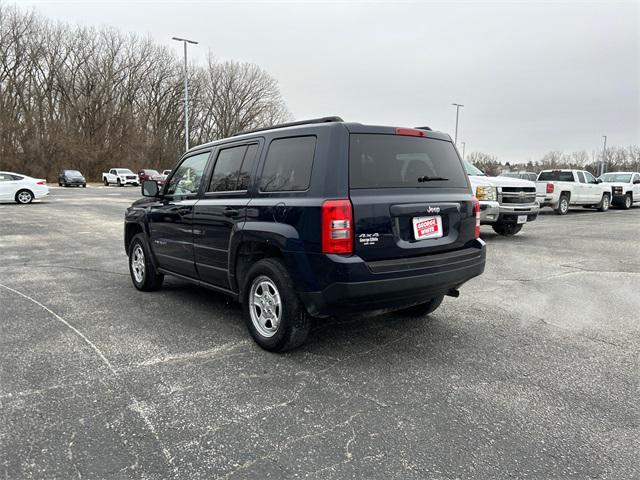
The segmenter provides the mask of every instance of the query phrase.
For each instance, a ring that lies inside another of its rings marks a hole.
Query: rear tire
[[[283,352],[300,346],[306,339],[311,326],[311,317],[298,297],[295,286],[282,262],[272,258],[268,258],[259,261],[252,266],[247,273],[241,294],[246,324],[251,335],[258,345],[266,350],[274,352]]]
[[[143,234],[136,234],[133,238],[129,246],[129,268],[133,286],[139,290],[148,292],[159,290],[162,286],[164,275],[157,272],[151,260],[150,252]]]
[[[24,189],[17,192],[14,198],[17,204],[28,204],[32,202],[34,198],[33,194],[30,190]]]
[[[103,180],[104,186],[109,186],[109,183],[107,179],[106,178]]]
[[[516,234],[522,229],[523,225],[521,224],[516,224],[498,223],[492,225],[493,230],[499,235],[508,237]]]
[[[602,198],[601,202],[597,205],[597,210],[600,212],[605,212],[609,209],[610,203],[610,199],[609,195],[605,193]]]
[[[556,214],[561,215],[565,215],[568,213],[569,209],[569,198],[567,195],[563,194],[560,197],[558,206],[555,210]]]
[[[433,312],[439,307],[443,300],[445,296],[438,296],[425,303],[419,304],[398,311],[408,316],[415,317],[422,317],[428,315]]]

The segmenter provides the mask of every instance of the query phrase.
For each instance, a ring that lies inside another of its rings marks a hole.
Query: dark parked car
[[[161,191],[153,180],[143,182],[144,198],[132,204],[125,214],[124,238],[133,285],[141,291],[159,290],[167,273],[232,296],[243,304],[248,330],[259,345],[270,351],[283,351],[300,345],[308,334],[311,317],[324,317],[351,312],[403,309],[409,315],[428,315],[440,305],[445,295],[457,297],[462,284],[483,272],[485,264],[485,243],[479,239],[479,203],[473,196],[463,165],[448,135],[427,130],[363,125],[331,117],[248,132],[191,149],[180,160]]]
[[[62,170],[58,177],[58,185],[66,187],[71,186],[80,186],[86,189],[86,180],[84,176],[80,172],[76,170]]]
[[[152,180],[158,183],[163,184],[166,178],[156,170],[150,169],[143,169],[138,172],[138,176],[140,184],[141,183],[146,180]]]

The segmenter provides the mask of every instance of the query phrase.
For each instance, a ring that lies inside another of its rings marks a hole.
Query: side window
[[[116,172],[113,168],[109,173],[113,175],[116,175]]]
[[[6,182],[14,180],[12,179],[14,178],[10,175],[6,174],[0,174],[0,182]]]
[[[208,190],[208,192],[231,191],[237,190],[237,181],[245,154],[247,149],[247,145],[242,145],[221,150],[218,154]]]
[[[256,162],[258,149],[258,144],[249,145],[245,154],[241,169],[239,173],[237,190],[247,190],[249,185],[250,177]]]
[[[595,177],[591,174],[590,173],[585,171],[584,173],[587,183],[597,183]]]
[[[636,181],[640,181],[640,174],[635,174],[633,179],[634,183]]]
[[[171,178],[165,190],[165,194],[173,195],[190,195],[198,192],[210,152],[206,152],[188,157],[178,167]]]
[[[578,170],[577,175],[580,183],[586,183],[584,173]]]
[[[278,191],[304,191],[309,187],[316,142],[316,136],[306,136],[272,140],[270,145],[260,181],[260,190],[265,192]]]

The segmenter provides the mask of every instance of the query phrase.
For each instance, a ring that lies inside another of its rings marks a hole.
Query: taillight
[[[552,183],[547,183],[546,186],[546,193],[548,193],[549,194],[554,192],[554,184]]]
[[[47,181],[46,183],[46,180],[40,180],[36,182],[36,184],[41,185],[46,185]]]
[[[322,205],[322,230],[321,234],[322,244],[322,253],[344,254],[353,252],[353,225],[352,206],[350,200],[327,200]]]
[[[480,204],[478,200],[474,197],[473,198],[473,210],[475,214],[475,225],[474,238],[477,238],[476,239],[480,237]]]
[[[425,130],[406,128],[396,128],[396,135],[415,136],[420,137],[424,137],[425,135]]]

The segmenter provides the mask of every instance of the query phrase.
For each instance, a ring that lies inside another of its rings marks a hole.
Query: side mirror
[[[157,182],[152,180],[146,180],[142,182],[142,195],[146,197],[159,197],[159,190]]]
[[[633,182],[633,184],[640,184],[640,179],[635,179]]]
[[[598,178],[597,180],[596,178],[596,183],[598,184],[602,183],[602,179]]]

